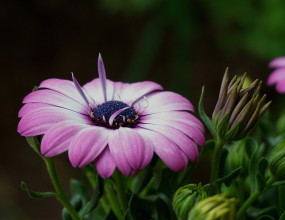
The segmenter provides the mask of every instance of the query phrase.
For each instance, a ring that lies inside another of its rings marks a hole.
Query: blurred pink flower
[[[276,84],[276,88],[277,92],[281,93],[285,93],[285,57],[279,57],[273,60],[269,63],[269,67],[274,68],[276,68],[270,75],[268,78],[267,83],[270,86]]]
[[[197,118],[190,113],[194,111],[192,104],[185,98],[178,94],[172,92],[164,91],[160,85],[153,82],[148,81],[129,84],[129,83],[116,82],[106,79],[104,64],[99,54],[98,65],[99,77],[81,87],[72,74],[73,81],[57,79],[49,79],[42,82],[37,90],[27,95],[23,101],[24,105],[19,112],[20,121],[18,125],[18,132],[23,136],[31,136],[44,135],[41,144],[41,153],[47,157],[52,157],[67,151],[72,165],[76,167],[82,167],[94,161],[97,170],[103,178],[110,177],[116,167],[125,175],[132,175],[147,166],[155,153],[159,156],[170,169],[176,172],[181,172],[187,167],[189,158],[193,163],[198,160],[198,150],[196,144],[203,146],[205,142],[203,125]]]

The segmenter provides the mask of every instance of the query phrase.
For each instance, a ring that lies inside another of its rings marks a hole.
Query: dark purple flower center
[[[93,111],[91,114],[91,117],[93,121],[96,125],[102,126],[110,128],[118,128],[122,126],[127,127],[134,127],[136,123],[138,116],[136,111],[131,107],[125,103],[121,101],[109,101],[107,102],[97,106]],[[109,120],[114,113],[121,109],[125,108],[129,107],[118,114],[115,118],[112,124],[110,127]]]

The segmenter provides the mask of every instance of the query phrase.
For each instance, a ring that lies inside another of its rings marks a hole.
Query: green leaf
[[[172,208],[172,204],[170,199],[165,195],[163,194],[159,194],[159,195],[155,202],[156,210],[157,210],[158,220],[173,220],[175,219],[175,215]]]
[[[285,220],[285,210],[281,215],[279,219],[280,220]]]
[[[252,158],[251,157],[254,152],[257,145],[256,141],[253,139],[249,137],[247,137],[245,141],[245,150],[248,157],[248,158]]]
[[[225,137],[227,139],[234,139],[234,138],[236,135],[239,129],[239,126],[240,122],[237,123],[237,124],[233,126],[230,130],[226,132]]]
[[[263,177],[259,171],[256,175],[257,189],[257,190],[261,192],[265,189],[266,185],[266,181],[264,177],[264,175]]]
[[[242,166],[239,167],[231,172],[225,176],[221,178],[218,179],[214,184],[220,183],[224,183],[227,186],[229,186],[232,182],[234,180],[237,178],[240,172],[240,170],[244,167]]]
[[[56,196],[56,193],[54,192],[36,192],[29,189],[28,188],[25,182],[23,181],[22,180],[21,185],[22,190],[26,191],[31,198],[42,198],[52,196]]]
[[[218,124],[217,130],[218,134],[220,137],[224,137],[229,127],[229,125],[228,121],[230,116],[230,112],[227,112],[223,117],[219,123]]]
[[[202,120],[211,133],[213,137],[216,137],[215,129],[214,128],[212,122],[205,112],[204,110],[203,103],[204,90],[204,86],[203,85],[200,98],[198,108],[199,114]]]
[[[259,161],[258,168],[259,171],[262,176],[264,176],[266,170],[268,166],[268,162],[266,158],[262,157]]]
[[[275,218],[269,215],[263,215],[259,217],[258,216],[257,220],[275,220]]]
[[[249,216],[255,219],[260,216],[269,215],[274,215],[276,212],[276,207],[272,206],[267,207],[263,208],[258,208],[251,206],[247,209],[247,212],[248,216]]]
[[[158,190],[158,192],[160,192],[168,196],[170,198],[177,189],[178,183],[178,178],[179,174],[174,172],[167,168],[166,168],[162,170],[162,177]]]

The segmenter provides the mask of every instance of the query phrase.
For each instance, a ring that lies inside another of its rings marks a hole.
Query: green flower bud
[[[271,102],[272,101],[265,103],[266,95],[261,97],[259,93],[261,86],[261,81],[257,79],[247,86],[246,85],[246,74],[239,78],[235,75],[229,83],[229,76],[228,69],[226,69],[222,82],[221,86],[218,100],[216,106],[212,115],[212,121],[217,134],[221,138],[228,140],[237,140],[241,139],[249,133],[255,125],[258,120],[270,106]]]
[[[285,179],[285,138],[278,143],[278,144],[272,151],[270,159],[270,171],[272,175],[273,176],[278,179]]]
[[[201,201],[195,205],[189,214],[188,219],[189,220],[218,220],[223,219],[230,220],[234,220],[236,216],[237,204],[237,199],[233,198],[229,198],[226,193],[221,193],[223,194],[218,194],[207,198]]]
[[[206,198],[207,197],[206,193],[200,183],[198,186],[195,184],[190,184],[182,187],[177,190],[174,196],[173,201],[173,208],[179,220],[187,220],[189,212],[195,204],[196,203]]]

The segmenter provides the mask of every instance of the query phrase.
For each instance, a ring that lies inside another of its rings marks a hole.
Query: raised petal
[[[269,67],[273,68],[284,67],[285,67],[285,57],[279,57],[274,59],[269,63]]]
[[[182,132],[174,128],[162,125],[146,124],[140,124],[140,127],[154,131],[160,133],[169,139],[179,147],[192,162],[196,162],[198,159],[198,151],[197,147],[193,141]]]
[[[113,173],[116,167],[116,165],[113,159],[108,146],[107,146],[100,155],[96,158],[95,162],[95,166],[99,174],[102,178],[106,178],[110,177]]]
[[[89,104],[90,105],[88,100],[82,88],[76,78],[75,79],[73,72],[72,75],[73,82],[78,92],[82,98],[85,102],[85,103],[89,108]]]
[[[81,113],[83,113],[87,114],[89,108],[85,105],[85,106],[81,104],[66,96],[52,90],[38,90],[29,94],[24,98],[23,103],[43,103],[68,109]]]
[[[280,80],[284,80],[285,78],[285,67],[283,68],[279,68],[273,71],[270,75],[267,80],[267,85],[271,86],[272,85],[278,83]]]
[[[152,146],[155,152],[169,168],[175,172],[181,172],[186,169],[186,168],[188,164],[188,160],[186,156],[176,144],[168,138],[158,132],[149,130],[147,129],[137,129],[140,134],[144,137],[147,137],[148,139],[152,144]]]
[[[36,109],[33,111],[31,111],[23,116],[18,125],[17,131],[23,136],[35,136],[43,134],[52,126],[56,123],[67,120],[72,120],[76,122],[77,123],[83,124],[87,124],[87,125],[92,123],[87,117],[81,114],[68,110],[60,108],[54,107],[42,107],[44,108]]]
[[[106,86],[106,74],[104,64],[100,53],[99,52],[98,63],[98,70],[99,78],[101,83],[102,91],[104,99],[104,102],[107,102],[107,95],[106,91],[107,93]]]
[[[63,121],[65,122],[61,122],[57,123],[49,128],[45,134],[41,142],[41,152],[44,156],[48,157],[52,157],[60,154],[64,152],[69,148],[74,137],[79,131],[87,127],[88,125],[77,124],[73,121]]]
[[[82,167],[90,163],[96,159],[104,149],[106,147],[108,138],[108,130],[104,128],[98,127],[92,126],[94,127],[89,127],[82,130],[75,136],[68,151],[71,164],[75,167]]]
[[[93,99],[96,104],[101,104],[105,102],[104,97],[103,90],[101,82],[99,78],[97,78],[88,83],[83,86],[84,91]],[[106,91],[107,101],[109,101],[113,100],[114,94],[114,83],[110,80],[107,79],[106,82]]]
[[[172,92],[159,92],[157,93],[156,93],[146,97],[148,104],[143,110],[140,114],[151,114],[160,112],[173,111],[180,111],[178,110],[185,111],[193,111],[194,113],[194,109],[191,103],[187,99],[180,95]],[[139,102],[138,101],[134,107],[139,108]]]
[[[115,82],[115,97],[118,96],[121,100],[122,101],[127,103],[128,104],[134,103],[135,102],[139,99],[153,91],[159,91],[163,89],[162,86],[156,83],[149,81],[143,81],[145,82],[132,83],[132,84],[117,82]]]

